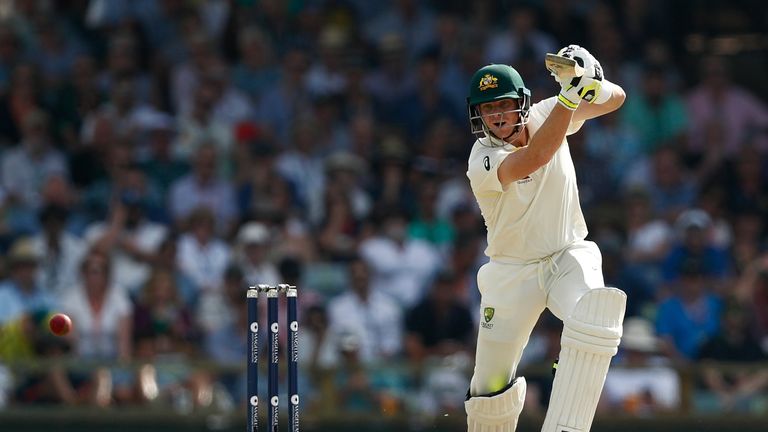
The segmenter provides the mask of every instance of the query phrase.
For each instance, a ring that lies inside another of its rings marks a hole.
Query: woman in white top
[[[125,290],[121,289],[111,281],[110,259],[107,255],[92,249],[82,261],[80,268],[80,283],[66,295],[62,303],[62,310],[69,315],[73,323],[73,342],[78,358],[88,361],[109,362],[115,361],[126,362],[132,358],[132,305]],[[131,373],[117,368],[97,368],[94,377],[94,397],[97,404],[106,405],[112,401],[112,388],[117,399],[130,398],[133,380]]]

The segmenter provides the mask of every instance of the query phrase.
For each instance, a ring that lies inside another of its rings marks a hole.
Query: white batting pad
[[[566,319],[561,340],[561,350],[549,406],[541,432],[589,432],[610,362],[612,356],[616,354],[622,333],[622,326],[626,303],[626,294],[617,288],[597,288],[589,291],[579,299],[571,315]]]
[[[517,377],[512,385],[507,387],[498,393],[486,396],[474,396],[465,401],[465,407],[467,415],[468,432],[514,432],[524,403],[526,391],[526,380],[522,377]]]

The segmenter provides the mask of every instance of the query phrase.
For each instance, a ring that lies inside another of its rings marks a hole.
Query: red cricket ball
[[[56,335],[61,336],[66,335],[71,330],[72,326],[72,322],[70,318],[66,315],[61,313],[57,313],[50,318],[49,323],[49,327],[52,333]]]

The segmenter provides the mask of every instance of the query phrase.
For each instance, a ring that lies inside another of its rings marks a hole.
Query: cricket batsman
[[[575,171],[566,137],[578,131],[585,121],[614,111],[624,103],[625,93],[619,86],[606,80],[599,62],[584,48],[572,44],[547,57],[545,64],[561,87],[558,95],[531,105],[531,93],[516,70],[508,65],[493,64],[482,67],[472,77],[467,100],[471,130],[477,137],[470,154],[467,174],[487,227],[487,255],[490,259],[478,272],[478,284],[482,299],[475,368],[465,405],[469,432],[514,432],[525,400],[526,380],[516,372],[521,355],[539,315],[547,308],[564,323],[558,366],[542,432],[586,432],[590,429],[611,358],[615,355],[621,338],[626,299],[625,292],[604,285],[601,254],[596,244],[585,240],[588,231],[580,206]]]

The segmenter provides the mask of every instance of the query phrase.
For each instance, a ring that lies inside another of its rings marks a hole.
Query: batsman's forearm
[[[607,95],[610,89],[610,95],[604,103],[581,103],[577,109],[573,119],[574,122],[579,122],[598,117],[614,111],[621,107],[625,100],[626,96],[625,91],[618,85],[611,82],[605,90]]]
[[[523,147],[507,156],[501,164],[498,171],[499,181],[505,186],[530,174],[545,165],[550,160],[562,143],[574,112],[558,103],[533,137],[531,139],[527,146]]]
[[[608,112],[618,109],[623,103],[626,97],[624,90],[618,85],[607,80],[603,80],[600,94],[594,103],[606,106],[606,108],[610,108]]]
[[[529,175],[544,165],[549,162],[562,143],[575,111],[570,110],[556,102],[552,111],[542,125],[532,137],[527,145],[509,154],[500,165],[497,172],[500,183],[505,187],[513,181],[523,178]]]

